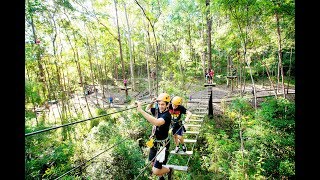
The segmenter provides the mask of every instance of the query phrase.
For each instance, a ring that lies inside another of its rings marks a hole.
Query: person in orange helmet
[[[168,110],[170,101],[171,100],[169,94],[165,93],[161,93],[159,96],[146,107],[146,111],[142,110],[141,106],[141,102],[136,102],[137,106],[137,111],[141,113],[153,126],[152,134],[150,138],[154,138],[154,143],[149,152],[149,161],[152,161],[152,173],[158,176],[160,180],[164,179],[163,175],[167,173],[172,172],[172,169],[167,167],[161,166],[166,163],[168,159],[170,143],[169,134],[169,130],[171,122],[171,116]],[[156,106],[152,107],[155,102],[156,102]]]
[[[174,137],[174,141],[176,146],[175,151],[177,153],[178,153],[180,148],[179,144],[181,143],[183,152],[186,152],[186,147],[184,143],[183,133],[185,130],[181,118],[182,114],[186,114],[185,122],[188,121],[192,114],[190,111],[185,108],[182,104],[182,98],[178,96],[175,96],[172,100],[170,105],[169,107],[169,111],[171,115],[172,119],[172,133]]]

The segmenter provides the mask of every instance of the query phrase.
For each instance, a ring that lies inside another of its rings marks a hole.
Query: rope
[[[104,153],[111,149],[117,145],[118,145],[125,141],[127,139],[124,139],[119,142],[113,145],[107,149],[99,153],[88,160],[75,167],[63,174],[56,178],[54,178],[56,179],[54,180],[59,179],[63,177],[71,172],[87,163],[99,156]]]
[[[25,138],[26,137],[37,134],[52,130],[67,126],[76,124],[87,121],[99,118],[113,114],[118,113],[120,112],[129,110],[137,107],[138,106],[133,106],[135,107],[128,108],[114,112],[98,116],[95,117],[82,120],[69,123],[64,124],[59,126],[51,127],[49,128],[36,131],[25,134]],[[147,104],[146,102],[142,105],[146,105]]]
[[[143,173],[141,172],[145,172],[144,171],[154,160],[166,146],[171,140],[171,139],[170,137],[169,141],[166,142],[164,146],[163,146],[161,150],[159,150],[155,157],[141,170],[137,177],[135,177],[135,180]],[[184,126],[182,126],[176,131],[176,133],[172,135],[174,135]]]

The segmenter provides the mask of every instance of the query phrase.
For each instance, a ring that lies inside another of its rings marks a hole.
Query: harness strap
[[[163,140],[159,140],[155,139],[154,142],[157,142],[157,148],[158,150],[162,147],[166,146],[166,143],[169,138],[169,135],[167,138]]]

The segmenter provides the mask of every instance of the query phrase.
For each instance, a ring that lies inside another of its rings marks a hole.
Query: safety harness
[[[151,148],[155,145],[153,144],[156,143],[156,149],[157,153],[156,160],[162,163],[165,159],[166,150],[166,146],[168,142],[169,138],[169,136],[166,138],[162,140],[155,139],[155,134],[157,126],[153,125],[151,136],[149,137],[149,141],[146,142],[147,147]],[[156,103],[155,112],[155,117],[158,118],[158,107]]]

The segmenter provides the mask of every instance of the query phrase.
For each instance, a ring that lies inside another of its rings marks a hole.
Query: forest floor
[[[125,103],[126,99],[125,91],[119,87],[115,87],[104,94],[99,91],[86,96],[89,107],[92,113],[95,108],[99,107],[103,109],[114,108],[118,109],[118,107],[122,109],[130,105]],[[236,87],[231,88],[225,84],[223,85],[217,85],[212,88],[212,95],[213,109],[214,113],[221,114],[221,101],[225,101],[227,102],[231,100],[235,97],[240,97],[240,89]],[[192,102],[196,102],[206,104],[208,103],[209,95],[208,91],[209,89],[202,84],[190,84],[189,89],[195,90],[188,94],[189,99],[185,101],[185,106],[191,110],[193,109]],[[83,94],[75,94],[71,100],[70,104],[73,111],[78,112],[80,111],[85,112],[83,110],[88,108]],[[264,100],[259,97],[274,96],[275,92],[271,86],[262,85],[256,84],[257,105]],[[47,113],[46,116],[49,116],[49,119],[56,119],[59,115],[60,103],[55,103],[50,105],[49,109],[39,108],[37,115],[38,117],[42,113]],[[127,94],[134,100],[138,99],[139,101],[148,102],[150,101],[150,97],[147,92],[135,92],[130,89]],[[250,84],[244,88],[242,95],[251,99],[252,104],[254,105],[253,99],[252,88]],[[288,99],[294,100],[295,96],[295,88],[291,86],[286,95]],[[110,107],[109,98],[110,95],[114,97],[114,101],[113,106]],[[283,96],[282,89],[277,92],[278,96]],[[88,116],[87,114],[84,116]]]
[[[212,88],[212,96],[213,110],[213,114],[221,114],[222,111],[221,106],[221,102],[229,102],[235,98],[240,96],[240,92],[241,92],[240,88],[235,88],[234,86],[232,90],[230,86],[224,85],[217,85],[213,87]],[[195,108],[195,107],[198,103],[207,104],[210,96],[210,93],[206,87],[204,90],[199,91],[191,93],[189,97],[188,106],[191,109]],[[264,97],[273,96],[275,96],[275,90],[270,86],[255,85],[256,90],[257,102],[257,107],[259,107],[259,104],[264,101]],[[249,100],[252,104],[253,107],[254,105],[254,96],[253,94],[251,85],[249,85],[245,87],[243,91],[242,96],[249,99]],[[295,88],[293,87],[288,88],[290,89],[285,88],[286,96],[286,98],[292,101],[296,100],[295,99]],[[283,98],[283,90],[281,89],[277,91],[277,95],[278,97],[282,96]],[[195,103],[192,102],[197,102]]]

